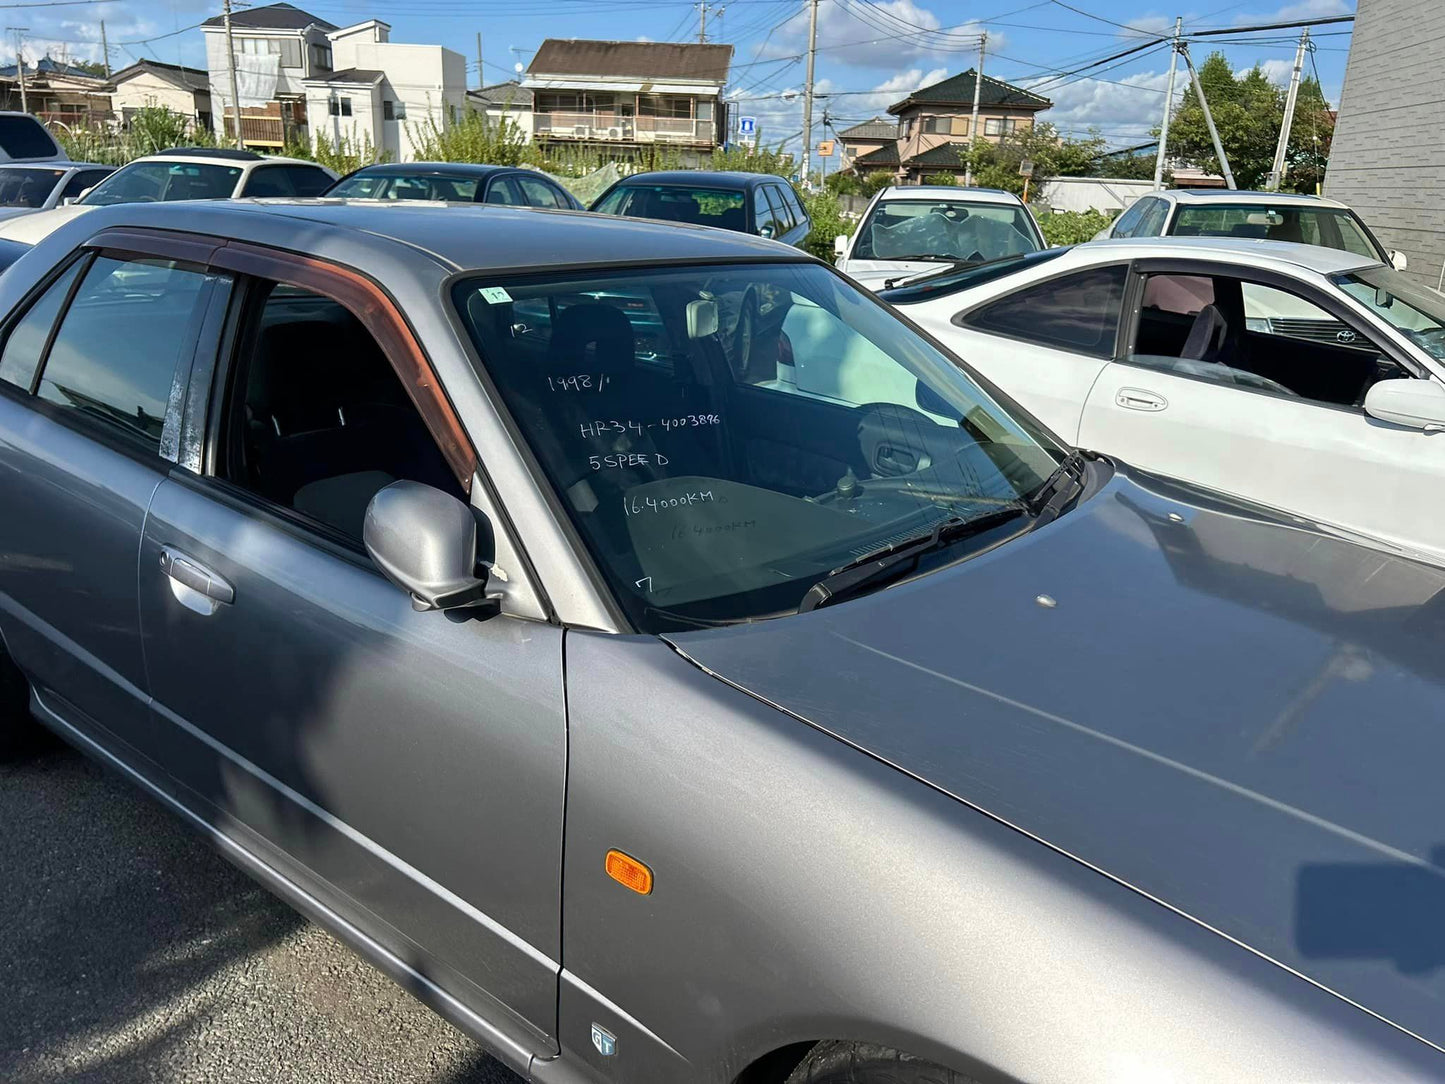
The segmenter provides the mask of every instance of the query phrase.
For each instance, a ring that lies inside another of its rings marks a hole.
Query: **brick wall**
[[[1442,59],[1445,55],[1445,0],[1360,0],[1331,155],[1325,181],[1325,195],[1351,205],[1370,225],[1387,249],[1400,249],[1409,259],[1409,275],[1434,288],[1439,280],[1445,259],[1445,80],[1442,76]]]

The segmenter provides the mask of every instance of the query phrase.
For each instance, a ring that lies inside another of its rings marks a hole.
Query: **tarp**
[[[237,89],[241,107],[255,107],[264,106],[275,98],[279,72],[279,54],[241,54],[236,57],[236,69]],[[229,97],[228,77],[222,77],[223,97]]]

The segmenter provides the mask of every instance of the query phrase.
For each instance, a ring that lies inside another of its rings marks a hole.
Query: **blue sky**
[[[1117,145],[1146,138],[1162,107],[1168,51],[1160,46],[1140,52],[1087,78],[1058,76],[1098,58],[1128,48],[1184,16],[1186,31],[1351,13],[1356,0],[1192,0],[1177,8],[1142,0],[821,0],[817,85],[838,128],[878,113],[913,89],[975,65],[979,31],[988,31],[985,73],[1026,86],[1033,84],[1056,104],[1046,118],[1068,133],[1082,135],[1092,125]],[[392,40],[443,44],[468,56],[471,84],[476,85],[476,32],[482,32],[485,83],[505,81],[547,36],[609,39],[697,40],[700,13],[690,0],[292,0],[296,5],[340,26],[374,16],[392,24]],[[26,58],[45,52],[98,59],[99,20],[105,19],[115,67],[141,57],[204,66],[202,35],[190,27],[220,10],[215,0],[107,0],[9,10],[8,25],[28,25]],[[801,95],[807,27],[806,0],[728,0],[709,5],[709,39],[736,46],[730,88],[741,112],[757,116],[768,143],[801,131]],[[1238,70],[1261,62],[1272,77],[1285,81],[1295,48],[1291,33],[1278,32],[1220,45]],[[1318,27],[1314,56],[1327,96],[1337,104],[1350,39],[1348,24]],[[1200,61],[1213,46],[1203,41],[1192,48]],[[14,57],[10,34],[0,57]]]

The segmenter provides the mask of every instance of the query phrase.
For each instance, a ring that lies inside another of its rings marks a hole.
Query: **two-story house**
[[[448,128],[465,108],[466,60],[460,53],[434,45],[415,45],[390,42],[390,25],[375,19],[340,28],[285,2],[233,12],[232,23],[242,139],[249,148],[279,149],[295,138],[307,143],[318,137],[355,148],[370,147],[377,156],[406,161],[414,156],[414,143],[428,127]],[[209,80],[218,137],[234,140],[235,127],[222,17],[214,17],[201,24],[206,37]]]
[[[919,183],[928,175],[941,173],[964,177],[963,155],[975,135],[971,131],[976,72],[972,69],[918,90],[888,108],[888,113],[898,118],[898,137],[893,144],[856,158],[852,167],[860,172],[891,170],[905,183]],[[998,143],[1017,132],[1032,127],[1037,114],[1051,107],[1050,100],[1008,83],[984,75],[979,90],[979,140]]]
[[[886,146],[896,149],[899,127],[896,121],[888,118],[876,117],[852,126],[837,133],[837,139],[841,146],[839,169],[850,169],[859,157],[873,154]]]
[[[283,2],[234,11],[231,17],[242,139],[249,148],[280,149],[293,137],[306,137],[307,119],[304,79],[333,70],[329,34],[338,27],[290,4]],[[236,103],[232,101],[223,16],[215,16],[200,24],[205,38],[210,95],[217,138],[226,141],[234,140],[236,128]]]
[[[124,125],[141,109],[160,107],[187,119],[192,128],[212,129],[209,78],[207,71],[143,59],[113,74],[110,84],[111,109]]]
[[[390,25],[378,20],[369,20],[328,33],[333,71],[319,72],[303,81],[311,136],[328,140],[332,146],[374,150],[376,157],[406,162],[418,158],[418,147],[432,131],[445,131],[461,116],[466,104],[466,57],[441,46],[390,42]]]
[[[533,128],[535,141],[577,144],[604,149],[621,157],[647,158],[658,145],[677,147],[684,162],[702,157],[723,144],[727,130],[726,106],[720,95],[727,80],[733,49],[731,45],[546,39],[528,67],[522,86],[533,93]]]

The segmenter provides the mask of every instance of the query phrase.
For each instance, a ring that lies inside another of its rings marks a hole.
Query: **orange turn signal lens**
[[[650,868],[638,860],[616,849],[607,851],[605,862],[605,869],[608,876],[629,889],[643,895],[650,894],[653,887],[653,874]]]

